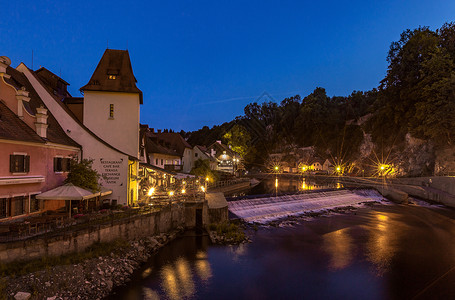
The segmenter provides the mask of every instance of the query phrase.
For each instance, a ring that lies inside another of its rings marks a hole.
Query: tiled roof
[[[215,142],[208,147],[210,150],[212,147],[216,147],[217,148],[221,150],[219,151],[226,151],[226,153],[232,156],[237,155],[239,155],[238,154],[227,146],[221,143]]]
[[[0,139],[42,143],[44,144],[45,142],[39,135],[24,122],[13,112],[0,100]]]
[[[67,90],[68,83],[64,80],[44,67],[42,67],[34,72],[42,81],[44,83],[51,89],[53,94],[62,97],[71,97],[71,96]]]
[[[161,145],[156,142],[153,141],[149,138],[147,138],[146,143],[146,149],[147,153],[157,153],[161,154],[170,155],[178,157],[180,157],[176,150],[170,149]]]
[[[136,85],[137,80],[134,76],[128,51],[126,50],[122,50],[106,49],[89,82],[80,89],[84,91],[104,91],[115,92],[138,93],[140,96],[140,103],[143,104],[142,91],[137,88]]]
[[[151,133],[152,136],[157,138],[157,139],[165,142],[170,144],[170,148],[175,149],[180,156],[184,155],[185,148],[187,148],[192,149],[192,148],[188,143],[179,133],[171,132],[163,132],[159,133]]]
[[[8,66],[7,70],[7,74],[11,76],[10,80],[14,82],[14,86],[17,88],[24,87],[29,92],[30,102],[24,102],[24,107],[30,114],[35,115],[36,113],[36,108],[41,106],[46,107],[44,103],[39,96],[33,87],[24,74]],[[46,140],[53,143],[77,147],[80,147],[80,145],[70,138],[66,134],[49,110],[48,113],[48,117],[47,121],[48,125],[47,132],[47,136]],[[34,131],[31,127],[30,130]]]

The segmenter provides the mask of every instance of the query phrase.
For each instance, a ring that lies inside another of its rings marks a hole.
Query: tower
[[[139,136],[140,106],[143,102],[142,92],[136,86],[136,79],[134,76],[128,51],[122,50],[106,49],[89,82],[80,89],[84,92],[83,117],[83,124],[103,140],[121,151],[135,158],[139,158]]]

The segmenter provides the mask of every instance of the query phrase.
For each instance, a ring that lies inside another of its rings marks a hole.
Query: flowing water
[[[437,206],[399,205],[389,203],[364,207],[352,212],[316,218],[285,227],[261,227],[256,231],[248,231],[253,243],[236,246],[224,246],[212,245],[207,236],[198,236],[190,232],[170,243],[151,258],[142,269],[136,272],[132,281],[128,286],[116,290],[110,299],[450,299],[455,297],[455,211]]]

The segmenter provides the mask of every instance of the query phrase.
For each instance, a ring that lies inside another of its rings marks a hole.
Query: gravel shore
[[[130,277],[134,271],[146,261],[159,249],[183,232],[183,228],[180,228],[170,233],[162,234],[158,236],[142,238],[137,240],[129,241],[131,247],[127,250],[121,250],[106,256],[86,260],[78,264],[70,265],[61,265],[52,267],[15,278],[5,277],[0,279],[7,284],[3,291],[3,298],[10,299],[46,299],[50,300],[67,299],[101,299],[109,295],[114,287],[122,285],[130,281]]]

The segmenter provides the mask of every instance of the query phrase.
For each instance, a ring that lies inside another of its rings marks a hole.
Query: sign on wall
[[[100,158],[101,172],[101,176],[103,180],[105,185],[121,185],[121,174],[127,169],[125,168],[123,159],[106,159]]]

